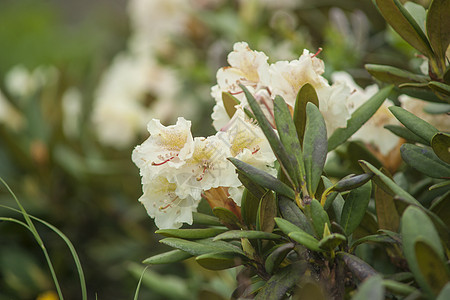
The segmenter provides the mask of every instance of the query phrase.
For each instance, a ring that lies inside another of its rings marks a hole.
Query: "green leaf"
[[[237,159],[231,157],[227,159],[230,160],[237,169],[243,173],[254,182],[258,184],[263,187],[267,188],[287,197],[295,200],[295,192],[288,186],[276,178],[269,174],[259,169]]]
[[[272,274],[278,270],[279,266],[285,258],[289,252],[295,248],[295,244],[291,243],[287,243],[285,244],[279,245],[275,250],[271,252],[265,261],[265,267],[266,271],[270,274]]]
[[[442,198],[435,201],[430,208],[430,210],[438,216],[445,224],[449,229],[450,227],[450,193],[449,195],[447,191],[447,195],[442,197]]]
[[[376,276],[372,276],[363,282],[361,286],[359,287],[357,292],[352,298],[352,300],[384,300],[385,298],[385,291],[382,279],[383,278],[379,275],[374,275]]]
[[[383,165],[377,157],[369,150],[368,146],[361,141],[349,141],[347,147],[347,157],[351,164],[354,170],[360,171],[358,160],[364,160],[369,162],[378,168],[381,168]]]
[[[450,41],[450,4],[448,0],[433,0],[430,5],[427,15],[426,27],[428,36],[431,46],[439,61],[441,65],[442,71],[444,71],[445,63],[446,51],[449,45]]]
[[[397,196],[403,199],[409,203],[414,205],[421,206],[421,204],[413,197],[408,193],[401,188],[391,179],[373,166],[369,163],[364,161],[359,161],[361,166],[366,173],[372,173],[375,175],[372,179],[376,184],[386,192],[394,197]]]
[[[219,252],[226,250],[233,250],[234,253],[242,254],[239,248],[233,246],[226,249],[221,248],[225,245],[221,243],[209,241],[190,241],[177,238],[167,238],[160,240],[160,242],[171,247],[187,252],[192,255],[196,256],[208,253]]]
[[[253,96],[244,85],[240,84],[240,86],[244,92],[245,95],[256,119],[259,125],[267,139],[275,155],[283,170],[289,177],[294,185],[295,184],[294,180],[296,177],[298,172],[292,164],[294,157],[286,151],[286,149],[278,137],[271,124],[267,119],[259,105],[256,100]]]
[[[403,138],[409,142],[424,144],[425,146],[429,142],[425,140],[419,136],[415,134],[407,128],[402,126],[394,125],[385,125],[384,127],[396,135],[402,138]]]
[[[400,122],[407,128],[415,134],[427,141],[427,145],[430,145],[432,138],[439,131],[435,127],[411,113],[400,107],[392,106],[388,108]]]
[[[256,217],[260,201],[260,199],[259,199],[252,194],[247,188],[245,188],[242,196],[241,205],[241,214],[243,219],[247,226],[256,226]]]
[[[237,239],[245,238],[250,239],[265,239],[272,240],[281,239],[281,236],[277,234],[262,231],[250,230],[232,230],[223,233],[215,237],[213,240],[214,241],[222,240]]]
[[[419,208],[411,205],[404,211],[401,222],[401,231],[404,255],[408,263],[409,268],[414,275],[417,281],[424,291],[431,297],[434,293],[421,271],[421,268],[417,259],[415,246],[417,241],[421,241],[426,243],[433,248],[436,256],[442,260],[444,259],[443,250],[439,236],[430,218]]]
[[[318,244],[321,249],[328,250],[333,250],[342,243],[347,241],[347,239],[346,237],[342,235],[337,233],[334,233],[330,235],[323,238],[319,242],[319,244]]]
[[[338,252],[337,254],[338,258],[342,259],[350,271],[361,281],[363,281],[368,278],[377,274],[377,272],[368,264],[359,258],[351,254],[350,254],[343,252]]]
[[[375,235],[369,235],[362,238],[356,240],[351,244],[351,248],[353,249],[355,248],[359,245],[365,243],[385,243],[392,244],[397,242],[392,238],[389,236],[385,234],[377,234]]]
[[[225,110],[230,119],[232,118],[236,111],[236,110],[235,106],[240,104],[239,100],[234,97],[234,96],[227,92],[222,92],[222,99]]]
[[[298,283],[300,279],[303,275],[307,268],[306,263],[302,262],[296,262],[282,269],[272,276],[266,283],[258,293],[255,298],[255,300],[262,300],[269,299],[273,300],[284,299],[287,292]]]
[[[332,189],[334,191],[342,192],[354,189],[359,187],[363,185],[369,181],[373,176],[373,174],[369,174],[365,173],[364,174],[356,175],[349,177],[347,177],[337,182]]]
[[[226,226],[231,229],[238,229],[243,227],[240,220],[239,219],[234,213],[227,209],[222,207],[217,207],[213,208],[213,213],[218,217],[222,224]]]
[[[260,202],[258,209],[257,226],[257,230],[260,230],[264,232],[272,232],[275,226],[275,222],[274,219],[277,215],[277,206],[276,201],[274,195],[271,191],[268,191],[263,197]]]
[[[320,180],[325,162],[327,153],[327,135],[325,122],[318,108],[314,104],[309,102],[306,107],[307,115],[306,127],[303,144],[303,157],[305,169],[307,186],[310,196],[314,195]]]
[[[392,280],[386,279],[384,280],[383,281],[383,286],[389,291],[395,294],[406,295],[404,296],[409,295],[413,293],[413,292],[417,292],[417,289],[407,284]]]
[[[223,224],[221,224],[219,219],[213,216],[207,215],[202,213],[194,212],[193,213],[193,223],[197,225],[205,225],[216,226],[220,226]]]
[[[398,213],[395,205],[393,196],[389,194],[377,185],[375,187],[375,202],[378,225],[380,229],[385,229],[397,232],[400,220],[400,217]],[[387,171],[382,170],[383,173],[387,173]]]
[[[424,278],[426,282],[433,292],[434,295],[438,295],[441,290],[450,279],[449,273],[444,260],[442,260],[440,255],[431,247],[425,241],[417,240],[414,245],[415,254],[417,261],[419,269]]]
[[[306,232],[310,234],[314,233],[310,223],[307,218],[297,205],[291,200],[282,196],[278,196],[278,203],[280,212],[283,218],[295,225]]]
[[[171,250],[173,251],[166,252],[161,254],[155,255],[144,260],[143,263],[146,264],[167,264],[181,261],[186,259],[192,257],[192,255],[184,251],[180,250]]]
[[[432,147],[435,154],[443,161],[448,164],[450,164],[450,135],[446,133],[438,133],[433,136],[433,137],[431,141],[431,147]]]
[[[438,98],[443,100],[447,102],[448,103],[450,103],[450,85],[445,84],[440,82],[435,81],[431,81],[428,85],[436,95]]]
[[[442,103],[430,103],[424,107],[424,112],[428,113],[429,114],[437,114],[437,115],[441,114],[445,114],[450,113],[450,104]]]
[[[292,232],[298,232],[296,231],[304,232],[304,230],[290,222],[289,221],[282,218],[277,218],[279,217],[275,218],[274,219],[277,225],[281,230],[283,232],[287,235],[291,233]]]
[[[291,162],[293,166],[296,171],[296,176],[297,177],[293,178],[298,187],[303,180],[304,173],[304,169],[302,157],[302,149],[299,140],[294,122],[289,111],[288,106],[282,97],[276,96],[274,100],[274,115],[277,129],[280,139],[286,150],[291,156]]]
[[[384,18],[401,37],[412,46],[428,57],[432,57],[433,52],[425,34],[413,18],[398,0],[376,0],[377,5]]]
[[[222,270],[232,268],[238,266],[242,264],[242,257],[238,256],[232,252],[216,252],[212,253],[208,253],[196,257],[196,261],[203,267],[210,270]]]
[[[311,200],[310,208],[312,221],[314,229],[316,233],[316,236],[322,238],[324,230],[325,224],[328,224],[328,229],[329,227],[330,229],[331,225],[328,215],[318,200],[314,199]]]
[[[403,144],[400,149],[401,155],[404,161],[409,165],[415,169],[431,177],[436,178],[450,178],[450,165],[440,160],[434,153],[430,148],[425,147],[421,147],[411,144]]]
[[[155,233],[163,235],[167,237],[174,237],[186,239],[201,239],[215,236],[228,230],[229,229],[223,228],[205,228],[203,229],[167,229],[157,230]]]
[[[397,68],[391,66],[383,65],[366,64],[365,69],[375,78],[383,82],[391,84],[395,84],[397,86],[404,83],[408,83],[412,82],[419,83],[428,83],[429,78],[423,75],[419,75]]]
[[[447,283],[441,291],[436,299],[437,300],[445,300],[450,299],[450,282],[448,283]]]
[[[388,96],[394,87],[391,85],[386,87],[385,87],[379,91],[368,100],[355,111],[347,122],[346,128],[339,128],[332,134],[328,140],[328,151],[334,150],[338,146],[346,141],[365,123],[372,117]]]
[[[306,124],[306,107],[308,102],[314,103],[319,108],[319,103],[317,94],[314,88],[310,83],[305,83],[300,89],[297,95],[296,100],[294,111],[294,120],[295,126],[300,143],[303,144],[303,141]]]
[[[358,226],[362,220],[370,200],[371,193],[372,187],[370,182],[369,182],[358,188],[351,191],[347,197],[342,211],[340,223],[344,230],[346,235],[349,236]]]
[[[310,235],[305,232],[299,231],[295,231],[288,234],[289,238],[290,238],[300,244],[313,251],[320,252],[323,250],[319,247],[319,242],[314,237]]]
[[[240,171],[238,171],[238,178],[246,188],[252,195],[258,199],[258,203],[256,207],[255,212],[259,205],[259,201],[263,196],[266,192],[267,190],[260,185],[256,183]]]

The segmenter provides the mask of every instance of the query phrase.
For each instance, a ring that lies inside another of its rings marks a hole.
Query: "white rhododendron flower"
[[[269,73],[263,77],[263,85],[270,87],[273,95],[281,95],[287,103],[293,108],[298,92],[303,85],[307,83],[311,84],[316,90],[320,88],[328,86],[327,80],[320,75],[324,73],[324,65],[323,61],[310,54],[306,48],[298,60],[289,61],[280,61],[275,63],[270,66]]]
[[[193,220],[192,213],[196,211],[199,202],[201,198],[200,194],[196,199],[189,195],[183,198],[179,196],[176,192],[177,185],[168,181],[166,177],[162,176],[157,176],[157,177],[148,182],[143,184],[143,194],[139,200],[145,207],[150,217],[154,218],[156,226],[161,229],[179,228],[183,223],[192,224]]]
[[[171,167],[178,168],[184,164],[186,159],[191,158],[194,150],[194,141],[190,130],[191,126],[191,122],[179,117],[176,124],[166,127],[161,124],[160,120],[154,119],[149,122],[147,126],[150,136],[145,142],[135,148],[132,155],[133,162],[141,169],[141,175],[148,176],[151,180],[152,174],[157,173],[155,169],[162,169],[166,167]]]
[[[13,130],[18,130],[22,128],[25,124],[25,122],[24,118],[21,113],[14,108],[8,101],[5,97],[0,90],[0,124],[5,124],[5,125]]]
[[[352,137],[352,139],[357,139],[373,146],[384,156],[388,155],[398,144],[400,142],[400,138],[383,127],[386,125],[401,125],[388,108],[394,104],[389,100],[385,100],[377,111]],[[371,85],[363,89],[357,85],[349,74],[345,72],[337,72],[332,74],[333,81],[338,82],[343,82],[352,88],[352,93],[348,100],[348,107],[351,113],[352,113],[374,95],[378,92],[378,85]]]

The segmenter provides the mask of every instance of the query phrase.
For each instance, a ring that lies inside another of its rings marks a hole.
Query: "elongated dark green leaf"
[[[257,230],[260,230],[264,232],[272,232],[275,226],[275,222],[274,219],[277,215],[277,207],[275,197],[272,191],[268,191],[263,197],[258,208],[257,226]]]
[[[426,27],[428,36],[431,46],[435,53],[441,65],[442,71],[444,71],[445,65],[445,54],[450,42],[450,2],[447,0],[433,0],[430,5],[427,15]]]
[[[425,140],[411,131],[407,128],[402,126],[394,125],[385,125],[384,127],[396,135],[407,140],[407,141],[415,143],[420,143],[425,145],[429,142]]]
[[[366,64],[365,67],[368,72],[375,78],[383,82],[398,85],[405,83],[415,82],[416,83],[428,83],[428,77],[423,75],[419,75],[400,69],[391,66],[383,65]]]
[[[258,200],[258,204],[259,206],[259,201],[263,196],[266,192],[267,190],[260,185],[251,180],[251,179],[244,174],[242,172],[238,171],[238,177],[239,179],[249,192],[253,194]]]
[[[146,264],[167,264],[181,261],[191,257],[193,256],[189,253],[181,250],[171,250],[173,251],[166,252],[161,254],[155,255],[144,260],[143,263]]]
[[[352,300],[381,300],[386,299],[384,295],[385,291],[382,279],[383,278],[379,275],[374,275],[376,276],[372,276],[363,282],[361,286],[360,285],[357,292],[352,298]]]
[[[305,232],[297,231],[293,232],[292,232],[287,236],[293,240],[311,250],[319,252],[323,250],[319,247],[319,242],[314,237],[310,235]]]
[[[295,200],[295,192],[288,186],[271,175],[259,169],[237,159],[233,158],[228,158],[233,164],[239,170],[243,173],[249,178],[256,183],[263,187],[267,188],[287,197]]]
[[[347,236],[351,234],[358,226],[363,218],[368,205],[369,204],[372,187],[370,182],[369,182],[358,188],[351,191],[347,197],[342,211],[341,220],[341,224]]]
[[[287,152],[285,147],[281,142],[269,121],[267,119],[259,105],[256,100],[253,96],[244,85],[241,84],[240,87],[242,88],[254,115],[259,125],[267,139],[278,161],[286,173],[295,185],[296,182],[293,180],[296,178],[297,170],[295,169],[295,165],[292,164],[294,159],[292,155]]]
[[[450,164],[450,135],[446,133],[438,133],[432,138],[431,143],[431,145],[435,154],[443,161],[447,163],[448,164]]]
[[[379,91],[362,105],[353,113],[351,117],[347,122],[346,128],[338,128],[330,137],[328,141],[328,151],[334,150],[338,146],[345,142],[365,123],[369,120],[382,104],[388,96],[391,91],[392,91],[393,87],[392,85],[385,87]]]
[[[217,251],[214,252],[223,252],[223,251],[236,253],[242,256],[246,256],[242,249],[238,246],[229,242],[221,241],[223,240],[215,241],[214,241],[210,238],[206,239],[196,240],[194,241],[199,244],[204,245],[207,247],[213,247],[211,248],[221,249]]]
[[[431,177],[436,178],[450,178],[450,165],[440,160],[429,147],[421,147],[411,144],[403,144],[400,150],[403,160],[409,165],[415,169]]]
[[[411,113],[400,107],[394,106],[389,107],[389,109],[400,122],[411,131],[415,134],[419,136],[426,141],[429,146],[433,137],[439,131],[435,127]]]
[[[409,268],[419,284],[422,288],[429,296],[433,296],[434,293],[421,271],[416,255],[415,245],[418,240],[422,241],[433,247],[436,256],[443,260],[444,258],[443,250],[438,233],[434,227],[433,223],[427,215],[419,208],[411,205],[403,213],[401,225],[401,231],[404,255],[408,263]]]
[[[445,300],[450,299],[450,282],[448,283],[447,283],[441,291],[436,299],[437,300]]]
[[[283,98],[277,95],[274,100],[274,115],[277,129],[280,139],[286,150],[290,154],[292,158],[292,163],[296,172],[296,177],[292,179],[296,181],[297,186],[300,186],[300,182],[303,181],[304,171],[302,156],[302,150],[297,133],[294,122],[292,118],[287,105]]]
[[[303,145],[303,140],[306,124],[306,106],[308,102],[312,102],[314,104],[319,108],[319,103],[317,94],[314,88],[311,84],[307,83],[302,86],[297,95],[296,100],[294,111],[294,120],[295,126],[300,143]]]
[[[319,242],[319,246],[321,249],[328,250],[333,250],[338,246],[348,240],[347,239],[344,235],[342,235],[337,233],[333,233],[323,238]]]
[[[417,292],[417,289],[407,284],[392,280],[386,279],[384,280],[383,281],[383,286],[389,291],[395,294],[406,295],[404,296],[409,295],[413,293],[413,292]]]
[[[306,263],[302,262],[296,262],[282,269],[270,278],[267,282],[258,293],[255,298],[255,300],[264,300],[269,299],[273,300],[284,299],[286,292],[290,290],[295,284],[297,284],[305,272],[307,268]]]
[[[252,230],[232,230],[223,233],[215,237],[213,240],[214,241],[222,240],[237,239],[245,238],[250,239],[265,239],[274,240],[279,239],[282,237],[280,235],[272,233],[260,231]]]
[[[311,202],[310,207],[311,215],[313,226],[317,237],[322,238],[324,232],[325,224],[327,224],[330,229],[331,225],[328,215],[320,203],[320,202],[315,199],[312,199]]]
[[[389,194],[377,185],[375,187],[375,203],[378,223],[379,229],[385,229],[397,232],[400,220],[400,217],[398,213],[395,205],[393,196]],[[388,176],[388,171],[382,169],[381,171]]]
[[[209,253],[201,255],[196,257],[196,261],[203,267],[210,270],[222,270],[232,268],[241,265],[243,258],[235,253],[231,252],[215,252],[213,253]]]
[[[424,278],[426,282],[433,292],[434,295],[437,296],[446,283],[450,281],[450,277],[448,269],[445,261],[441,259],[441,255],[436,252],[433,247],[429,246],[427,242],[421,241],[420,239],[415,242],[414,246],[415,254],[417,261],[419,269]]]
[[[378,168],[380,168],[384,165],[380,161],[368,148],[363,142],[359,141],[349,141],[347,148],[347,156],[354,170],[356,170],[359,172],[360,168],[357,160],[364,160],[369,162]]]
[[[327,153],[327,133],[324,119],[317,107],[309,101],[306,108],[307,114],[307,119],[303,144],[303,155],[306,177],[307,186],[310,196],[314,195],[320,180],[325,162]]]
[[[431,57],[433,52],[425,34],[420,27],[409,13],[398,0],[376,0],[377,5],[384,18],[401,37],[420,52],[428,57]]]
[[[364,161],[360,161],[361,166],[366,173],[372,173],[375,175],[372,179],[376,184],[389,194],[393,196],[396,196],[400,197],[409,203],[419,206],[422,206],[417,200],[404,190],[400,187],[391,179],[373,166],[369,163]]]
[[[196,242],[181,239],[177,238],[167,238],[160,240],[161,241],[159,242],[169,246],[186,252],[194,256],[202,255],[203,254],[221,251],[221,249],[217,247],[210,245],[206,245]]]
[[[351,254],[343,252],[338,252],[337,254],[338,258],[342,259],[351,272],[361,281],[363,281],[368,278],[377,274],[377,272],[368,264],[359,258]]]
[[[442,198],[434,202],[430,208],[430,210],[434,213],[445,223],[448,228],[450,228],[450,194],[448,191],[446,195],[445,193]]]
[[[250,226],[251,228],[255,228],[256,224],[256,217],[260,201],[260,200],[245,188],[242,196],[241,205],[241,214],[243,219],[247,226]]]
[[[436,95],[439,99],[443,100],[448,103],[450,103],[450,85],[445,84],[440,82],[435,81],[431,81],[428,85]]]
[[[157,230],[155,233],[163,235],[167,237],[174,237],[186,239],[201,239],[215,236],[228,230],[225,228],[205,228],[203,229],[167,229]]]
[[[234,97],[234,96],[227,92],[222,92],[222,99],[225,110],[230,119],[232,118],[236,111],[236,110],[235,106],[239,104],[240,104],[239,100]]]
[[[222,207],[215,207],[213,210],[214,215],[216,215],[222,224],[231,229],[238,229],[243,227],[243,225],[239,219],[234,213],[227,209]]]
[[[213,216],[208,215],[196,212],[193,212],[193,223],[198,225],[202,225],[221,226],[221,224],[219,219]]]
[[[291,233],[292,232],[298,232],[296,231],[305,232],[301,228],[286,220],[282,218],[277,218],[279,217],[275,218],[275,221],[278,227],[287,235]]]
[[[270,274],[277,271],[278,268],[281,263],[285,258],[290,251],[295,248],[295,244],[291,243],[287,243],[279,246],[273,251],[271,252],[265,261],[265,267],[266,271]]]
[[[297,226],[306,232],[310,234],[314,234],[313,228],[307,218],[297,205],[291,200],[283,196],[278,196],[278,203],[280,212],[283,218]]]
[[[369,235],[354,241],[353,242],[351,246],[352,250],[353,249],[359,245],[365,243],[388,243],[392,244],[397,242],[392,238],[387,235],[383,234],[377,234],[375,235]]]
[[[370,180],[373,176],[373,174],[369,174],[365,173],[364,174],[356,175],[346,178],[343,179],[339,181],[334,185],[333,190],[334,191],[342,192],[345,191],[351,190],[359,187],[363,185]]]

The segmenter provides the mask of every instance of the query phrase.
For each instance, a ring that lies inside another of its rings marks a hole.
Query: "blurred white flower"
[[[69,137],[76,137],[79,133],[79,127],[81,119],[82,109],[82,95],[79,89],[72,87],[65,91],[62,97],[62,103],[63,125],[63,129],[65,134]]]
[[[23,117],[8,101],[0,90],[0,124],[4,124],[11,129],[16,131],[20,130],[23,126],[25,122],[24,118]]]
[[[113,63],[104,75],[96,92],[96,99],[94,105],[93,119],[99,139],[103,143],[120,149],[131,145],[138,135],[142,133],[146,123],[155,116],[162,119],[167,119],[173,111],[174,99],[178,89],[178,82],[171,70],[158,65],[149,58],[137,55],[121,54],[115,58]]]
[[[192,213],[196,211],[199,202],[201,198],[194,198],[188,194],[185,198],[179,196],[176,192],[177,185],[168,181],[166,177],[162,176],[158,176],[143,184],[143,194],[139,200],[145,207],[149,216],[155,219],[156,226],[161,229],[167,229],[178,228],[182,226],[182,223],[192,224],[193,220]]]
[[[447,133],[450,129],[450,116],[447,114],[430,114],[424,111],[424,108],[430,103],[419,99],[413,98],[407,95],[400,95],[399,100],[403,108],[429,123],[435,127],[439,130]]]
[[[11,95],[16,97],[25,98],[29,97],[36,93],[39,89],[48,84],[52,84],[56,80],[58,76],[58,71],[55,67],[49,66],[40,66],[35,69],[31,71],[22,65],[16,65],[10,70],[8,72],[5,77],[5,84],[6,88]]]

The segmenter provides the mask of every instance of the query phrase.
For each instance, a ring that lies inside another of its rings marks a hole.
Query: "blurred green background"
[[[141,194],[139,171],[131,161],[131,150],[146,139],[145,128],[128,147],[118,149],[100,143],[91,121],[96,89],[105,71],[119,52],[127,51],[132,28],[125,0],[72,1],[42,0],[1,0],[0,5],[0,89],[11,106],[21,113],[26,125],[17,130],[0,123],[0,175],[10,186],[28,212],[54,225],[67,235],[76,248],[85,272],[89,299],[129,299],[133,297],[142,269],[141,260],[166,249],[158,241],[153,222],[137,200]],[[388,29],[370,0],[323,1],[223,1],[191,0],[188,33],[170,36],[169,51],[155,54],[157,62],[174,70],[181,85],[176,101],[190,101],[195,109],[191,116],[194,136],[212,134],[211,114],[214,101],[209,94],[210,87],[216,84],[215,74],[218,68],[227,65],[226,57],[235,42],[247,41],[252,49],[263,51],[274,61],[296,59],[305,47],[313,53],[321,46],[324,51],[318,56],[326,62],[326,76],[337,70],[346,70],[363,86],[373,82],[363,67],[365,63],[378,63],[413,69],[419,68],[419,60],[415,60],[413,50]],[[43,255],[32,235],[16,224],[0,222],[0,299],[33,299],[55,289]],[[151,267],[140,293],[142,299],[179,299],[182,294],[187,299],[221,299],[229,297],[235,285],[233,272],[215,273],[204,271],[193,262],[183,264]],[[55,266],[62,290],[67,299],[79,299],[80,291],[76,269],[67,247],[59,237],[43,226],[37,225]],[[48,81],[25,97],[18,97],[9,91],[6,79],[10,70],[19,65],[31,71],[41,66],[52,66],[57,72],[56,79]],[[65,92],[73,86],[81,93],[81,111],[76,136],[70,136],[64,133],[62,99]],[[0,204],[16,208],[13,198],[2,185],[0,189]],[[1,216],[21,219],[16,213],[0,207]],[[200,209],[206,211],[204,204]]]

